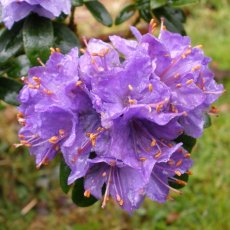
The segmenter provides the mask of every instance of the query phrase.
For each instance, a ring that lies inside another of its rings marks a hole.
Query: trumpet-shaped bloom
[[[223,85],[219,85],[215,82],[213,73],[210,70],[208,66],[210,58],[205,57],[200,45],[198,46],[192,47],[189,37],[184,36],[166,31],[163,25],[158,38],[152,35],[152,30],[150,29],[149,33],[142,36],[136,28],[132,27],[131,30],[136,37],[137,41],[131,41],[115,36],[111,36],[110,40],[115,48],[124,55],[127,62],[131,62],[141,50],[143,56],[146,55],[152,63],[152,74],[149,79],[159,79],[161,83],[169,88],[170,95],[170,99],[168,102],[168,108],[167,112],[171,111],[176,116],[180,115],[179,122],[183,126],[185,134],[195,137],[199,137],[202,133],[205,119],[203,114],[208,111],[209,106],[223,93]]]
[[[66,161],[72,169],[76,156],[75,148],[82,148],[81,152],[83,156],[86,152],[88,155],[91,143],[89,138],[86,134],[93,131],[100,126],[99,121],[96,111],[92,108],[92,104],[88,94],[88,90],[82,86],[79,80],[78,51],[74,48],[69,54],[65,55],[58,53],[53,53],[45,66],[35,67],[30,70],[28,78],[23,78],[25,85],[21,91],[19,97],[20,105],[18,116],[19,123],[23,125],[19,133],[19,137],[22,145],[28,146],[32,155],[36,157],[36,163],[38,167],[50,160],[63,148],[66,149],[65,153]],[[70,152],[67,150],[70,148]]]
[[[92,38],[86,45],[86,50],[80,58],[76,49],[65,55],[54,53],[44,67],[35,67],[30,70],[28,78],[23,78],[25,85],[20,94],[19,99],[21,103],[19,109],[18,120],[23,126],[19,133],[21,144],[29,147],[31,152],[35,157],[38,166],[52,159],[60,149],[67,165],[72,169],[67,184],[72,184],[78,179],[84,177],[85,197],[92,195],[98,199],[102,199],[102,207],[105,207],[107,201],[111,196],[125,211],[132,212],[140,206],[146,196],[153,200],[161,203],[167,200],[170,190],[180,194],[170,185],[174,183],[182,185],[187,183],[180,179],[181,174],[188,173],[192,163],[189,153],[184,149],[183,144],[174,141],[183,133],[196,138],[202,134],[205,120],[204,116],[211,104],[219,97],[223,90],[223,86],[216,83],[211,72],[208,67],[209,58],[205,57],[200,47],[192,47],[189,38],[166,31],[163,26],[158,38],[152,35],[152,23],[148,34],[142,35],[134,28],[130,28],[138,41],[129,40],[116,36],[109,37],[113,45]]]
[[[167,200],[170,190],[180,194],[180,192],[169,186],[169,182],[185,185],[187,183],[174,177],[176,174],[180,175],[184,173],[189,173],[188,169],[192,166],[192,161],[187,156],[187,152],[181,148],[171,155],[167,161],[155,164],[151,174],[150,179],[146,183],[146,179],[141,171],[126,165],[121,161],[110,157],[100,157],[90,160],[90,166],[85,176],[85,182],[84,187],[88,195],[92,195],[98,199],[102,199],[103,196],[102,207],[104,208],[109,197],[112,196],[119,206],[129,212],[132,212],[140,207],[146,195],[153,200],[161,203]],[[104,194],[102,194],[103,188],[105,184],[105,189]]]

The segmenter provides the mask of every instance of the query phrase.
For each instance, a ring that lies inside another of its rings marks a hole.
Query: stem
[[[78,36],[77,26],[75,22],[75,16],[74,18],[75,14],[75,11],[76,7],[72,7],[70,17],[69,27],[75,34],[76,35]]]

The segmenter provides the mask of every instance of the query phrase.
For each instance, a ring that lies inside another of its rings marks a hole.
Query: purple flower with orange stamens
[[[209,106],[223,93],[223,85],[216,84],[213,73],[209,70],[208,63],[210,62],[210,58],[205,57],[200,45],[198,46],[192,47],[189,37],[183,36],[167,31],[162,23],[160,34],[158,38],[152,35],[154,23],[150,23],[150,32],[142,36],[136,28],[132,27],[131,29],[137,40],[136,42],[124,39],[117,36],[111,36],[110,40],[115,48],[124,55],[127,62],[132,62],[132,59],[139,55],[140,51],[150,59],[152,63],[152,74],[149,79],[159,79],[161,83],[168,87],[170,94],[170,98],[167,110],[164,110],[164,113],[172,112],[176,116],[180,116],[179,122],[183,127],[185,133],[193,137],[199,137],[202,133],[205,120],[204,113],[208,111]]]
[[[9,29],[13,26],[14,22],[15,22],[19,21],[27,16],[32,12],[36,13],[41,16],[52,19],[59,16],[62,12],[66,14],[70,14],[71,1],[69,0],[0,0],[0,4],[2,7],[2,20],[5,24],[8,29]]]
[[[105,192],[102,204],[102,208],[104,208],[109,197],[111,195],[118,204],[124,209],[130,212],[139,207],[139,206],[143,200],[143,196],[142,192],[145,185],[144,179],[142,174],[140,171],[126,165],[123,162],[110,157],[100,157],[90,160],[91,165],[85,176],[85,182],[84,186],[87,191],[98,199],[102,199],[102,188],[105,183]]]
[[[181,148],[170,156],[170,157],[167,161],[160,163],[156,163],[152,170],[151,176],[146,184],[146,179],[141,170],[133,168],[124,164],[122,160],[117,160],[116,158],[106,157],[100,157],[90,160],[90,165],[88,170],[86,173],[84,186],[87,196],[92,195],[98,199],[103,199],[102,204],[102,208],[104,208],[111,195],[120,207],[129,212],[132,212],[139,208],[146,196],[153,200],[161,203],[167,200],[170,190],[180,194],[181,192],[173,188],[169,184],[169,182],[186,185],[186,182],[175,177],[175,175],[180,175],[184,173],[189,173],[188,169],[192,166],[192,161],[187,156],[187,151]],[[104,197],[102,197],[102,189],[105,184],[105,190]]]
[[[153,25],[151,21],[149,33],[142,36],[135,28],[131,29],[138,41],[131,41],[115,36],[110,37],[112,45],[99,40],[93,39],[86,43],[86,50],[82,50],[83,54],[79,59],[76,48],[66,55],[54,53],[44,67],[35,67],[30,70],[28,78],[23,78],[25,85],[20,94],[19,99],[21,103],[19,109],[18,120],[23,126],[19,134],[21,144],[29,147],[31,153],[35,156],[37,165],[40,166],[53,158],[60,149],[65,161],[71,170],[67,183],[71,184],[80,178],[84,178],[85,197],[93,196],[102,200],[103,209],[110,196],[126,211],[132,212],[140,206],[146,196],[153,200],[161,203],[167,200],[170,190],[179,193],[171,184],[185,185],[186,181],[179,179],[182,174],[188,173],[192,163],[190,155],[181,143],[174,141],[183,133],[193,137],[199,137],[203,131],[204,115],[210,106],[219,96],[223,90],[223,86],[216,84],[208,67],[209,59],[205,57],[200,47],[192,47],[189,38],[166,31],[163,25],[158,39],[152,35]]]
[[[53,53],[49,60],[45,66],[37,67],[30,69],[28,77],[23,79],[25,85],[21,91],[19,97],[20,104],[18,117],[19,123],[23,125],[19,133],[19,137],[22,145],[28,146],[32,155],[36,157],[36,163],[38,167],[50,160],[63,148],[65,155],[66,161],[71,168],[76,154],[75,147],[81,150],[81,157],[89,153],[91,144],[90,139],[86,135],[87,132],[94,132],[100,125],[99,118],[92,106],[88,91],[79,79],[78,50],[74,48],[69,54],[63,55],[57,52]],[[70,147],[70,154],[68,150]]]
[[[169,161],[160,163],[157,163],[152,171],[149,182],[147,186],[145,191],[147,196],[154,201],[161,203],[165,202],[167,200],[170,191],[181,194],[181,192],[173,188],[169,185],[169,182],[182,185],[186,185],[186,182],[175,177],[175,176],[179,176],[179,178],[182,174],[186,173],[190,174],[189,168],[190,169],[192,165],[192,160],[189,158],[190,156],[186,150],[182,148],[181,148],[171,155]]]

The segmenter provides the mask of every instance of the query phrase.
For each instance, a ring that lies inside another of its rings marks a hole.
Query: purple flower
[[[139,207],[142,202],[144,197],[143,194],[145,185],[143,176],[141,172],[126,165],[121,161],[116,160],[112,158],[107,157],[103,158],[96,158],[90,161],[92,165],[87,172],[85,176],[85,182],[84,187],[88,194],[92,194],[94,196],[98,199],[102,199],[102,188],[105,183],[105,191],[102,203],[102,208],[106,207],[106,203],[110,196],[124,209],[129,212],[131,212]]]
[[[132,62],[134,58],[139,55],[140,49],[143,56],[146,55],[152,63],[152,73],[149,79],[158,79],[161,83],[168,87],[170,94],[170,99],[167,103],[168,107],[164,109],[164,114],[170,112],[177,116],[179,115],[179,122],[183,127],[186,134],[194,137],[198,137],[203,133],[204,119],[204,113],[208,111],[209,106],[223,93],[223,85],[216,84],[213,74],[208,67],[210,59],[204,56],[201,46],[192,47],[189,38],[167,31],[163,25],[162,26],[160,34],[158,38],[152,35],[152,28],[150,24],[150,32],[142,36],[136,28],[132,27],[131,29],[133,33],[137,38],[137,42],[124,39],[117,36],[111,36],[110,40],[111,40],[114,47],[125,56],[126,62]],[[139,66],[135,68],[141,68]]]
[[[83,54],[80,58],[80,64],[81,78],[85,83],[90,90],[91,88],[91,82],[98,74],[99,73],[103,73],[104,71],[108,72],[109,71],[114,72],[120,65],[119,55],[116,50],[114,50],[112,46],[100,40],[95,39],[91,39],[89,43],[85,42],[87,46],[87,50],[84,55]]]
[[[184,133],[195,138],[203,134],[204,116],[211,104],[219,97],[223,90],[223,86],[216,84],[212,72],[208,69],[209,58],[205,57],[200,47],[191,47],[189,38],[166,31],[163,26],[158,38],[152,35],[152,24],[150,24],[150,32],[142,36],[135,28],[130,28],[138,41],[131,41],[115,36],[110,37],[112,45],[92,38],[86,45],[86,50],[79,59],[76,48],[66,55],[54,52],[45,66],[35,67],[30,70],[28,78],[23,78],[25,85],[19,96],[20,103],[18,119],[23,126],[19,133],[21,144],[29,147],[31,154],[35,156],[37,167],[52,159],[60,149],[67,165],[72,169],[67,184],[72,184],[78,179],[84,177],[85,197],[92,195],[98,199],[102,199],[102,207],[105,207],[107,201],[110,196],[117,202],[120,207],[129,212],[136,210],[141,204],[146,196],[157,202],[166,202],[170,191],[179,192],[170,186],[174,183],[184,185],[185,181],[178,179],[182,174],[187,173],[192,165],[190,155],[183,147],[183,143],[176,143],[176,138]]]
[[[189,173],[188,169],[192,166],[192,162],[188,157],[189,154],[182,148],[176,152],[165,162],[155,164],[148,182],[146,182],[145,178],[140,170],[135,169],[126,165],[120,160],[108,157],[100,157],[90,160],[91,165],[86,173],[84,186],[87,196],[92,195],[98,199],[103,199],[102,204],[102,208],[104,208],[110,195],[117,202],[120,207],[129,212],[132,212],[139,208],[146,196],[155,201],[160,202],[165,202],[168,197],[170,190],[177,193],[181,193],[170,186],[168,182],[185,185],[187,183],[174,177],[176,175],[180,175],[184,173]],[[102,191],[105,184],[104,196],[102,198]]]
[[[146,195],[147,196],[154,201],[160,202],[161,203],[165,202],[168,198],[170,190],[173,192],[178,193],[180,194],[181,192],[171,187],[170,188],[169,182],[182,185],[186,185],[186,182],[175,177],[176,176],[180,176],[185,173],[190,174],[190,171],[187,171],[191,168],[192,164],[192,160],[188,157],[190,157],[190,155],[187,151],[182,148],[172,154],[171,158],[166,162],[156,164],[153,170],[148,184],[145,189]]]
[[[70,14],[71,1],[69,0],[0,0],[0,4],[2,5],[2,20],[5,24],[8,29],[10,29],[14,23],[15,22],[19,21],[27,16],[32,12],[36,13],[41,16],[49,18],[53,18],[58,17],[61,13],[62,12],[66,14]]]
[[[179,134],[181,129],[180,126],[175,123],[171,122],[165,127],[160,126],[145,120],[139,119],[134,119],[126,121],[122,118],[115,120],[112,127],[103,136],[96,139],[96,143],[94,149],[96,153],[100,156],[104,157],[108,156],[116,159],[122,161],[126,165],[140,170],[144,177],[146,182],[148,181],[153,168],[156,163],[160,162],[164,162],[168,161],[172,153],[181,147],[181,144],[176,144],[169,140],[175,139]],[[174,129],[174,132],[170,131]]]
[[[19,95],[20,104],[18,117],[19,123],[23,125],[19,133],[19,137],[22,145],[28,146],[32,155],[36,157],[36,163],[38,167],[54,157],[62,148],[66,148],[66,160],[72,168],[71,162],[75,157],[74,147],[79,145],[81,147],[90,140],[85,134],[94,131],[94,129],[99,127],[97,114],[93,108],[88,94],[88,90],[84,87],[79,79],[78,52],[75,48],[69,54],[65,55],[58,53],[53,53],[45,66],[35,67],[30,70],[28,78],[23,78],[25,85]],[[81,150],[82,154],[89,151],[89,148],[83,147],[86,148]],[[67,151],[70,146],[70,153]]]

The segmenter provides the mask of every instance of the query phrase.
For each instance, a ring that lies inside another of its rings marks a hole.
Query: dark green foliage
[[[83,4],[83,0],[72,0],[72,6],[77,7],[78,6],[82,6]]]
[[[183,144],[183,148],[184,148],[189,152],[191,152],[196,143],[196,139],[192,137],[188,136],[184,134],[183,134],[180,136],[175,140],[177,143],[182,142]]]
[[[72,195],[72,199],[75,204],[80,207],[87,207],[93,205],[96,201],[97,203],[97,199],[91,195],[89,196],[91,197],[85,197],[84,194],[85,191],[84,186],[84,178],[81,178],[77,180],[76,181],[73,188]]]
[[[2,64],[0,74],[4,74],[8,77],[13,78],[19,78],[28,74],[29,66],[30,68],[30,63],[26,55],[20,55],[20,56],[13,58],[9,59],[6,63]]]
[[[167,4],[168,1],[166,0],[150,0],[150,9],[155,9],[163,6]]]
[[[53,25],[54,31],[54,45],[56,48],[60,48],[62,53],[66,54],[67,53],[73,48],[76,47],[80,47],[80,42],[76,35],[65,25],[64,24],[55,22]]]
[[[176,32],[181,34],[184,35],[186,34],[183,24],[184,23],[186,19],[184,14],[182,10],[180,9],[176,9],[169,7],[161,7],[154,10],[153,11],[154,15],[158,18],[159,21],[162,18],[164,18],[164,23],[168,30],[172,32]]]
[[[197,2],[197,0],[136,0],[134,4],[129,5],[122,9],[116,19],[115,24],[120,24],[128,19],[135,14],[135,11],[138,10],[139,14],[139,18],[141,18],[145,20],[145,21],[149,23],[152,18],[155,17],[159,20],[162,18],[166,19],[165,20],[165,24],[168,30],[173,32],[177,32],[183,35],[185,35],[185,30],[183,26],[183,24],[185,21],[185,16],[182,10],[178,8],[173,8],[176,7]]]
[[[128,5],[122,9],[118,16],[116,17],[115,24],[118,25],[129,19],[129,18],[133,16],[136,10],[136,8],[135,4],[131,4],[129,5]]]
[[[96,20],[106,26],[112,26],[112,20],[111,16],[107,10],[102,3],[101,3],[97,0],[72,0],[72,5],[73,7],[77,7],[85,5],[87,8],[91,13]]]
[[[110,15],[104,6],[100,2],[96,1],[84,1],[84,3],[87,8],[98,22],[99,22],[106,26],[112,26],[112,19]]]
[[[0,36],[0,66],[10,58],[19,52],[20,48],[21,50],[23,46],[22,39],[22,30],[21,32],[22,27],[22,23],[20,22],[21,23],[16,23],[11,30],[4,29],[1,29]]]
[[[30,15],[26,20],[23,27],[23,40],[24,44],[25,52],[30,61],[32,65],[38,65],[37,58],[39,58],[44,62],[47,60],[50,54],[50,47],[52,47],[53,46],[54,38],[52,22],[48,19],[34,15]]]
[[[60,167],[59,178],[61,188],[64,193],[68,193],[68,190],[69,192],[71,186],[68,185],[67,182],[69,176],[71,171],[69,167],[66,164],[63,158],[60,163]]]
[[[0,99],[5,101],[6,102],[10,104],[17,105],[18,105],[17,97],[18,93],[22,86],[21,84],[16,81],[15,80],[3,77],[0,77]]]
[[[147,23],[148,22],[155,16],[160,22],[161,18],[165,18],[165,24],[168,30],[173,32],[177,32],[184,35],[185,34],[185,30],[184,29],[183,24],[185,21],[185,16],[182,10],[177,8],[172,7],[170,2],[166,0],[148,0],[150,1],[137,0],[137,4],[139,11],[140,17],[144,19]]]
[[[148,9],[140,9],[139,11],[140,17],[146,21],[146,22],[150,22],[150,21],[153,17],[153,16],[152,12]]]

